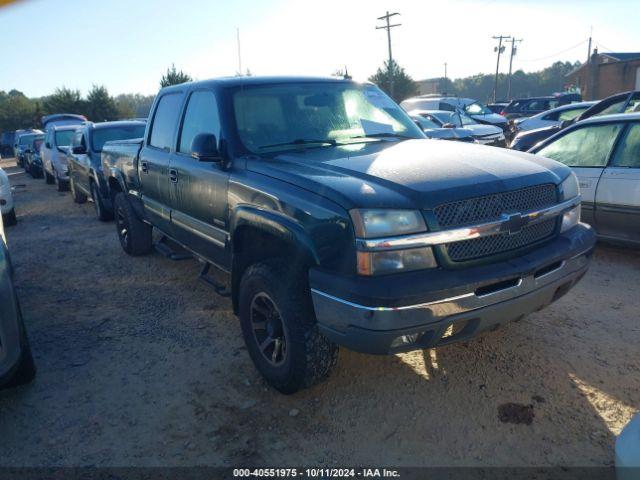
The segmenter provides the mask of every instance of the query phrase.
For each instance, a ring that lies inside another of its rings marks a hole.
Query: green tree
[[[43,99],[43,109],[46,114],[62,113],[85,114],[86,106],[82,98],[79,90],[72,90],[65,87],[57,88],[56,89],[53,94]]]
[[[85,109],[86,115],[90,120],[98,122],[116,120],[120,116],[114,100],[109,94],[105,86],[101,86],[93,85],[85,101]]]
[[[417,94],[417,85],[409,75],[405,72],[404,68],[401,67],[393,60],[390,65],[387,60],[383,66],[377,70],[376,74],[372,75],[368,80],[379,86],[382,90],[393,98],[396,102],[400,102],[405,99]],[[393,94],[391,94],[391,78],[393,81]]]
[[[155,96],[151,95],[147,96],[139,94],[121,94],[114,98],[118,110],[119,118],[146,118],[148,115]]]
[[[166,74],[162,76],[160,83],[161,88],[169,86],[183,83],[192,81],[192,77],[180,70],[178,71],[173,63],[169,69],[168,67]]]
[[[0,131],[7,131],[25,128],[30,128],[39,123],[39,119],[38,115],[42,110],[36,108],[36,103],[25,96],[22,92],[16,90],[12,90],[8,93],[0,90]]]

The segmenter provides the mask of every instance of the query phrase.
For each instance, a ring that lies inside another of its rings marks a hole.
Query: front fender
[[[308,265],[317,265],[321,262],[314,243],[306,230],[297,222],[293,219],[281,213],[269,210],[262,209],[247,205],[240,205],[234,211],[231,221],[230,229],[231,235],[231,243],[233,244],[235,233],[239,231],[242,227],[249,227],[260,230],[294,246],[302,255]]]

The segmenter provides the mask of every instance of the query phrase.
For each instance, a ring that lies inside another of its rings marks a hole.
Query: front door
[[[200,133],[212,133],[220,140],[220,122],[215,94],[209,90],[196,90],[189,95],[183,117],[181,130],[178,137],[178,146],[176,154],[172,156],[169,169],[171,174],[172,222],[176,238],[207,259],[224,268],[228,268],[228,257],[225,253],[228,239],[227,208],[227,190],[229,174],[220,163],[201,161],[193,157],[191,148],[193,139]]]
[[[604,171],[597,188],[596,199],[596,222],[599,234],[605,237],[627,241],[640,243],[640,123],[629,124],[617,147],[609,166]]]
[[[78,129],[73,135],[70,148],[69,174],[74,183],[74,188],[77,188],[86,194],[90,194],[89,187],[89,180],[90,160],[89,153],[87,149],[87,142],[82,129]],[[86,153],[73,153],[73,147],[84,147]]]
[[[155,225],[166,233],[172,234],[171,227],[169,160],[175,149],[175,138],[180,110],[182,105],[183,93],[178,92],[164,94],[156,103],[150,130],[148,134],[146,146],[141,150],[138,165],[138,172],[140,180],[142,193],[142,199],[146,214]]]
[[[556,160],[572,168],[578,179],[582,197],[581,212],[582,220],[597,227],[595,216],[595,200],[598,183],[610,156],[614,144],[622,128],[621,124],[617,123],[609,124],[587,125],[574,128],[536,152],[538,154]]]

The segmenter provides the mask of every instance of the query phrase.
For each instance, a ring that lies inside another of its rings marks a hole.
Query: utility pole
[[[591,25],[590,36],[588,42],[588,50],[587,63],[589,63],[591,59],[592,38],[592,36],[593,28]]]
[[[523,41],[523,39],[518,39],[512,38],[509,40],[507,40],[507,43],[511,43],[511,47],[509,67],[508,82],[507,100],[511,100],[511,86],[512,66],[513,58],[517,52],[517,48],[516,44]]]
[[[239,27],[237,27],[237,45],[238,65],[238,75],[242,77],[242,68],[241,55],[240,36],[239,31]]]
[[[510,36],[505,36],[501,35],[499,36],[493,36],[493,39],[499,40],[499,43],[497,47],[494,47],[494,51],[497,52],[497,60],[495,78],[493,96],[493,102],[495,103],[497,98],[498,78],[500,58],[500,55],[504,52],[505,48],[502,44],[502,41],[511,38]]]
[[[444,65],[444,75],[445,83],[448,77],[447,72],[447,62],[445,62]]]
[[[386,15],[379,17],[378,16],[378,20],[386,20],[386,25],[382,26],[377,26],[376,29],[387,29],[388,45],[388,58],[389,56],[388,65],[389,84],[390,92],[390,96],[393,97],[394,91],[394,85],[392,68],[393,62],[392,52],[391,35],[391,28],[393,28],[402,25],[400,24],[390,24],[390,18],[397,15],[401,15],[398,12],[390,13],[387,10]]]

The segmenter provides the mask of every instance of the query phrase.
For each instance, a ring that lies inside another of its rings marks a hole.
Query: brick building
[[[591,57],[590,62],[582,65],[566,75],[567,83],[580,89],[582,96],[585,100],[598,100],[620,92],[632,90],[640,90],[640,52],[622,53],[599,53],[596,48]]]

